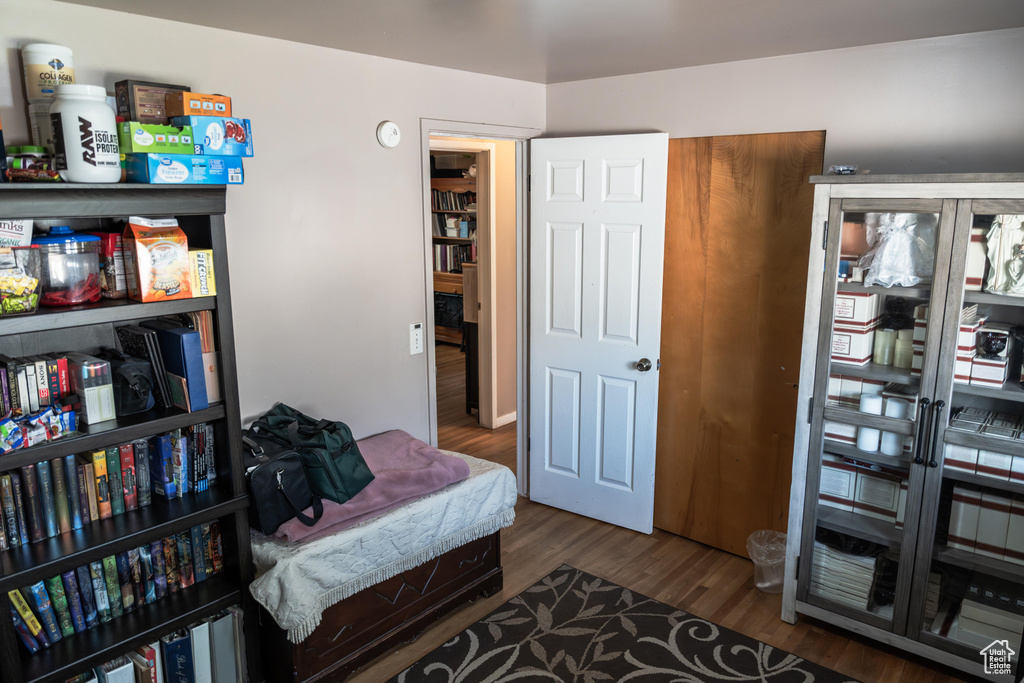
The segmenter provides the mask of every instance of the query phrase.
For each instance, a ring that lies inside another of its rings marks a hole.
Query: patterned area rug
[[[842,683],[850,679],[798,657],[565,565],[393,678],[390,683],[559,682],[588,683],[637,681],[643,683],[666,682],[691,683],[745,681],[763,681],[771,683]]]

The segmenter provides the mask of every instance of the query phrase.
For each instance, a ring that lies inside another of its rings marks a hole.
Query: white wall
[[[763,59],[551,85],[547,90],[547,136],[659,130],[673,138],[826,129],[825,165],[851,162],[876,173],[1024,172],[1024,29],[1008,30]]]
[[[428,295],[425,285],[423,205],[419,135],[420,117],[541,128],[544,120],[544,86],[43,0],[0,0],[3,52],[0,73],[0,116],[8,145],[27,141],[26,114],[18,46],[35,41],[63,44],[73,48],[77,82],[107,86],[125,77],[191,85],[194,91],[231,94],[236,114],[253,120],[255,158],[245,161],[246,185],[228,188],[227,225],[243,420],[251,418],[280,400],[315,414],[347,421],[358,437],[397,427],[423,438],[427,437],[427,355],[408,355],[408,324],[425,320]],[[377,145],[374,128],[384,118],[396,121],[404,137],[398,148],[388,151]]]
[[[495,268],[496,290],[495,294],[496,316],[496,381],[497,390],[495,416],[502,418],[516,412],[516,384],[517,380],[516,347],[516,295],[516,192],[515,141],[497,140],[496,144],[496,195],[495,201],[496,219]]]

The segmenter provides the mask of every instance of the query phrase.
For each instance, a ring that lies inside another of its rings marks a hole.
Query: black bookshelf
[[[80,432],[41,445],[0,455],[0,473],[15,471],[22,466],[120,444],[201,422],[212,423],[216,436],[217,483],[207,491],[169,500],[154,495],[152,505],[88,524],[84,528],[37,543],[0,552],[0,604],[5,616],[0,618],[0,678],[6,683],[44,683],[62,681],[236,603],[241,605],[246,616],[244,625],[250,680],[260,680],[255,604],[247,590],[253,573],[249,540],[248,499],[242,462],[241,431],[224,216],[227,190],[224,186],[70,185],[0,184],[0,219],[61,219],[74,226],[77,219],[175,215],[193,247],[214,249],[217,296],[155,303],[120,300],[60,309],[41,309],[33,315],[0,318],[0,351],[15,356],[59,350],[94,352],[99,345],[115,346],[114,325],[178,313],[213,310],[218,347],[222,402],[192,413],[174,409],[158,409],[94,425],[83,425]],[[107,623],[65,639],[32,655],[20,643],[9,615],[8,589],[18,588],[213,520],[219,523],[225,555],[225,571]]]

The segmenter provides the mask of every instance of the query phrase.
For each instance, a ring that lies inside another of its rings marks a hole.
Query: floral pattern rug
[[[545,681],[581,683],[617,682],[666,683],[738,682],[763,681],[769,683],[839,683],[849,681],[848,677],[576,569],[566,564],[398,675],[389,683],[531,683]]]

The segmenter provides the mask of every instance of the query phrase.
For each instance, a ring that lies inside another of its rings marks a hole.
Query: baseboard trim
[[[517,411],[513,411],[504,415],[498,416],[495,419],[493,428],[497,428],[514,422],[517,420]]]

